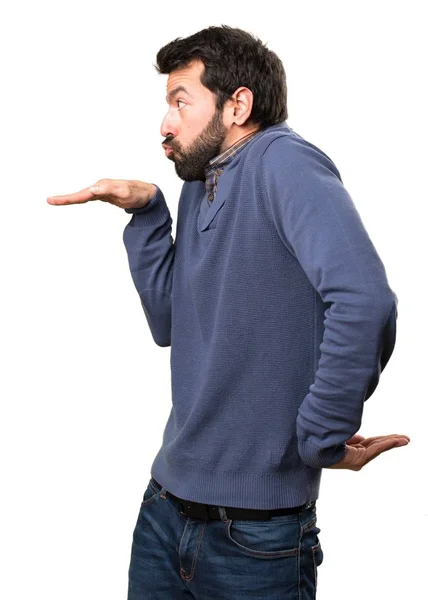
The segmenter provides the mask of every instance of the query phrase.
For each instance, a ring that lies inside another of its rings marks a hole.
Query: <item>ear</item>
[[[239,87],[234,93],[231,99],[227,101],[226,105],[227,109],[227,118],[231,126],[234,123],[239,126],[244,125],[249,119],[251,114],[253,103],[253,94],[251,90],[245,87]]]

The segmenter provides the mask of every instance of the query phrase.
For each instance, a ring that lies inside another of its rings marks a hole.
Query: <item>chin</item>
[[[205,181],[205,170],[201,170],[196,164],[193,169],[190,164],[186,164],[179,160],[175,160],[175,170],[178,177],[184,181],[188,182],[199,181]]]

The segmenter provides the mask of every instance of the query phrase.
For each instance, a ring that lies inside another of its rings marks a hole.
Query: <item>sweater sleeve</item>
[[[125,212],[134,215],[124,229],[123,240],[127,252],[130,271],[142,305],[151,333],[156,344],[163,347],[171,346],[171,298],[175,245],[171,234],[172,228],[172,219],[168,208],[161,190],[157,188],[155,195],[144,207],[137,209],[125,209]]]
[[[385,367],[393,351],[395,343],[398,299],[389,286],[384,266],[369,237],[353,202],[343,185],[337,168],[323,152],[308,142],[283,136],[272,141],[263,154],[263,168],[266,192],[275,225],[284,244],[297,260],[326,306],[323,338],[320,348],[320,359],[311,385],[299,408],[296,424],[299,453],[304,463],[315,468],[328,467],[340,461],[345,455],[345,444],[360,428],[364,402],[376,389],[381,372]]]

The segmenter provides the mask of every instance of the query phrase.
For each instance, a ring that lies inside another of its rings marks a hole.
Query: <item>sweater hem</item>
[[[205,470],[191,463],[171,463],[166,460],[161,448],[151,467],[151,475],[168,491],[182,499],[213,505],[228,507],[268,510],[293,507],[318,500],[321,475],[321,469],[314,469],[303,464],[297,466],[293,471],[261,473],[242,473],[226,471]]]

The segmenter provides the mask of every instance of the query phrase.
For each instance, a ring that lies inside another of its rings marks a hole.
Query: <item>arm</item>
[[[123,239],[128,256],[130,270],[136,288],[154,340],[157,345],[164,347],[171,345],[171,294],[175,248],[171,233],[172,219],[161,190],[156,187],[156,192],[148,204],[140,208],[129,208],[124,211],[133,215],[130,222],[126,225],[123,235]]]
[[[263,156],[266,192],[276,227],[285,245],[298,261],[312,284],[326,305],[323,340],[320,346],[321,353],[314,380],[300,406],[296,422],[299,452],[303,462],[315,468],[328,467],[343,459],[346,449],[345,443],[360,429],[364,401],[375,391],[381,374],[394,350],[398,299],[389,287],[384,267],[364,227],[351,198],[345,189],[335,166],[324,153],[302,140],[282,137],[272,141]]]

